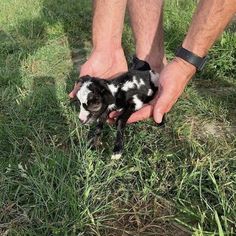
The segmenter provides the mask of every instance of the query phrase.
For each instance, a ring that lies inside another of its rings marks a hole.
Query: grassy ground
[[[114,128],[107,126],[104,133],[104,148],[95,152],[88,149],[86,145],[86,136],[87,128],[80,125],[76,111],[69,105],[67,94],[78,75],[75,67],[83,62],[90,51],[91,7],[90,1],[82,0],[1,0],[0,31],[0,235],[102,235],[202,235],[233,235],[236,231],[236,79],[236,46],[235,25],[231,25],[211,51],[211,58],[204,72],[191,82],[178,102],[168,116],[168,122],[164,128],[159,128],[151,121],[130,125],[127,129],[126,153],[118,163],[110,160],[111,148],[109,144],[114,136]],[[183,38],[193,10],[195,1],[168,0],[165,7],[165,41],[167,54],[170,59]],[[134,51],[130,27],[126,23],[123,43],[128,59]]]

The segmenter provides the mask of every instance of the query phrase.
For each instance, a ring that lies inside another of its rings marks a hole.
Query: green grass
[[[231,25],[211,50],[209,62],[205,70],[190,83],[179,101],[168,115],[168,122],[164,128],[158,128],[151,120],[128,126],[126,133],[127,138],[124,157],[118,162],[110,161],[111,141],[114,137],[115,128],[107,125],[103,137],[104,147],[95,152],[89,149],[86,142],[87,128],[80,125],[76,111],[70,106],[67,95],[78,75],[72,59],[75,56],[80,64],[84,62],[91,49],[91,1],[81,0],[46,0],[1,0],[0,33],[0,235],[102,235],[233,235],[236,231],[236,98],[236,44],[235,25]],[[167,55],[170,59],[183,38],[190,20],[196,1],[168,0],[165,7],[165,42]],[[123,44],[127,57],[131,57],[134,50],[131,31],[127,22],[124,31]]]

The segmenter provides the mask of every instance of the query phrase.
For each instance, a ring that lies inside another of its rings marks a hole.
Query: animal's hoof
[[[112,160],[119,160],[121,158],[122,154],[123,153],[113,153],[111,157]]]

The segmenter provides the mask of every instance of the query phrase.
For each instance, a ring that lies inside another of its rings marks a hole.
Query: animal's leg
[[[103,113],[100,117],[96,126],[95,131],[92,127],[90,130],[88,136],[89,142],[89,144],[93,150],[94,149],[99,145],[99,138],[101,135],[104,125],[104,124],[106,121],[108,113],[108,111],[107,111]]]
[[[92,127],[90,130],[88,135],[89,145],[92,149],[97,149],[95,148],[99,146],[99,139],[101,135],[104,124],[103,122],[98,122],[96,126],[95,131]]]
[[[117,127],[117,134],[113,151],[113,155],[112,155],[111,159],[115,159],[115,160],[120,158],[123,152],[124,146],[124,132],[127,121],[131,115],[134,111],[135,110],[135,106],[134,104],[130,104],[117,119],[116,125]]]

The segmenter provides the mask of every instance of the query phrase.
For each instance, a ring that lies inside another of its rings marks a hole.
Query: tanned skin
[[[162,22],[162,14],[163,0],[102,0],[93,0],[94,6],[93,27],[93,48],[92,53],[85,64],[81,66],[80,76],[88,75],[108,79],[127,70],[127,65],[121,43],[123,23],[123,19],[127,2],[128,9],[131,20],[131,24],[135,39],[136,45],[136,51],[135,53],[139,59],[143,59],[147,61],[155,71],[159,73],[166,63],[166,60],[164,54],[163,33]],[[75,87],[69,96],[73,99],[79,87]],[[107,25],[111,29],[107,31]]]
[[[183,47],[200,56],[205,56],[213,44],[221,34],[236,12],[236,0],[200,0],[186,36],[183,42]],[[163,115],[169,111],[182,93],[185,87],[196,71],[195,67],[180,58],[176,57],[161,70],[160,79],[160,86],[159,91],[156,97],[152,102],[133,114],[129,119],[128,122],[134,122],[146,119],[152,117],[157,123],[161,123]],[[98,58],[104,58],[111,54],[110,50],[114,46],[104,45],[107,50],[93,51],[97,53],[97,58],[92,55],[82,68],[82,74],[91,74],[99,77],[101,73],[99,70],[104,71],[105,75],[107,71],[106,60],[102,68],[96,67]],[[110,8],[116,11],[109,16],[120,15],[116,20],[109,18],[108,22],[113,22],[114,24],[119,26],[123,24],[122,20],[124,15],[125,1],[121,0],[119,9],[116,7]],[[118,48],[119,53],[111,68],[119,68],[120,73],[128,68],[125,66],[122,47],[120,45]],[[105,12],[105,8],[104,4],[108,4],[109,1],[111,6],[116,0],[96,0],[97,6],[95,11]],[[137,2],[136,9],[141,6],[140,1],[153,4],[153,10],[158,3],[161,8],[160,0],[143,0],[137,1],[133,0],[132,4],[128,4],[129,7],[134,7],[135,2]],[[131,21],[136,40],[138,43],[138,36],[137,32],[142,32],[142,30],[135,30],[135,28],[145,24],[139,23],[135,20]],[[159,16],[155,30],[153,27],[149,27],[150,31],[159,32],[161,23],[160,10],[155,13]],[[146,54],[150,56],[149,60],[153,61],[152,54],[153,47],[152,46]],[[136,14],[136,19],[138,19],[139,10],[133,11],[129,9],[132,19],[132,15]],[[164,45],[161,43],[156,43],[156,35],[153,39],[153,45]],[[78,88],[74,88],[74,90],[70,93],[70,97],[74,96]],[[111,114],[110,118],[114,119],[117,114]],[[164,59],[163,53],[160,52],[160,58]],[[110,70],[112,75],[118,72]],[[157,63],[156,66],[157,68],[160,60],[156,59]],[[146,16],[146,17],[150,16],[148,10]],[[113,54],[109,61],[115,57]],[[104,25],[109,24],[105,20]],[[147,46],[143,44],[143,48],[147,48]],[[114,30],[115,27],[109,28]],[[93,25],[93,27],[99,27],[94,25]],[[93,32],[97,30],[94,28]],[[99,38],[99,42],[102,43]],[[85,66],[86,64],[91,66]],[[117,65],[123,65],[120,67]],[[97,16],[102,16],[98,14]]]
[[[201,0],[198,5],[187,34],[182,45],[185,48],[200,56],[205,56],[215,41],[221,34],[236,12],[236,0]],[[155,100],[150,104],[135,113],[130,117],[129,122],[134,122],[145,119],[152,116],[156,122],[161,123],[163,115],[169,111],[182,93],[185,87],[196,71],[194,66],[177,57],[176,56],[169,64],[165,66],[160,75],[160,90]]]
[[[163,22],[163,10],[164,0],[145,0],[147,1],[128,0],[128,9],[130,16],[131,23],[132,29],[134,35],[135,43],[135,53],[138,58],[147,62],[151,66],[152,70],[156,71],[156,72],[160,73],[164,66],[167,62],[164,53],[164,39],[163,26],[162,28]]]
[[[80,77],[87,75],[108,79],[122,73],[127,71],[127,64],[121,44],[121,40],[123,28],[123,25],[127,0],[93,0],[93,12],[92,35],[92,41],[93,47],[92,52],[89,58],[85,64],[81,68],[80,73]]]

